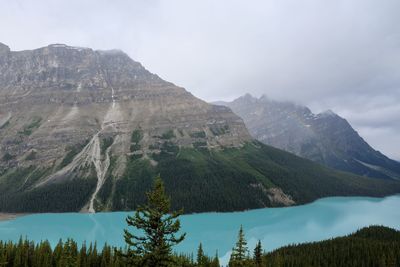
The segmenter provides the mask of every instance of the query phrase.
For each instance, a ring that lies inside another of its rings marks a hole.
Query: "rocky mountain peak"
[[[11,51],[6,61],[0,61],[0,128],[0,158],[9,154],[13,156],[6,164],[29,164],[37,162],[45,165],[60,160],[66,148],[91,140],[90,148],[96,147],[98,140],[101,144],[102,136],[110,136],[117,142],[112,147],[119,156],[134,153],[142,155],[159,152],[165,142],[180,146],[190,147],[194,145],[206,148],[215,148],[225,146],[238,146],[251,139],[241,119],[234,114],[229,108],[213,106],[195,97],[184,89],[166,81],[145,69],[140,63],[133,60],[121,50],[97,51],[87,48],[75,47],[62,44],[54,44],[34,50]],[[132,150],[130,140],[131,132],[140,131],[143,138],[136,146],[141,148]],[[26,160],[26,156],[33,150],[37,152],[35,159]]]
[[[252,102],[249,102],[250,97],[243,96],[229,103],[224,103],[229,107],[237,114],[243,118],[251,134],[257,139],[264,143],[290,152],[295,154],[341,170],[353,172],[357,174],[374,177],[390,179],[400,179],[400,164],[388,158],[368,145],[351,126],[346,120],[329,109],[316,115],[308,107],[289,102],[283,102],[271,100],[257,101],[253,99]]]
[[[255,102],[258,100],[258,99],[250,94],[251,93],[246,93],[246,94],[242,96],[237,99],[239,101]]]
[[[62,44],[54,44],[34,50],[18,51],[11,51],[8,56],[0,66],[0,95],[11,95],[15,96],[23,94],[29,87],[30,93],[37,92],[45,93],[48,92],[68,92],[68,94],[63,94],[63,100],[56,96],[52,96],[48,94],[43,95],[42,101],[58,101],[74,103],[77,102],[99,101],[93,93],[94,91],[98,92],[97,96],[99,96],[106,101],[111,101],[110,94],[108,97],[102,92],[107,91],[111,88],[125,90],[129,95],[133,91],[125,89],[144,88],[150,88],[164,86],[171,84],[162,80],[156,75],[149,72],[139,63],[133,60],[126,54],[118,50],[104,51],[95,51],[89,48],[75,47]]]

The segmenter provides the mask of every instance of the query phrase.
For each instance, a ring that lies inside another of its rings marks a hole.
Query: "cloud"
[[[31,49],[51,43],[64,43],[101,49],[119,48],[165,79],[185,87],[195,95],[207,100],[228,100],[248,92],[257,95],[266,94],[271,98],[294,101],[320,109],[332,109],[348,118],[373,146],[384,148],[384,152],[400,160],[400,155],[398,131],[400,90],[400,19],[398,15],[400,1],[396,0],[342,0],[330,1],[308,0],[260,0],[246,1],[230,0],[220,1],[208,0],[196,1],[174,0],[124,1],[90,0],[86,1],[70,0],[66,1],[54,0],[35,1],[23,0],[2,0],[0,11],[0,41],[6,43],[14,50]],[[380,138],[370,138],[371,133],[390,127],[393,131]],[[383,108],[380,103],[386,104],[390,99],[393,103]]]

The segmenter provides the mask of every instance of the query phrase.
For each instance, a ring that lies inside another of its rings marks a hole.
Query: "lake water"
[[[218,251],[222,263],[226,263],[229,258],[229,252],[235,242],[240,225],[243,225],[250,249],[254,247],[259,238],[265,249],[270,250],[289,244],[321,240],[350,233],[362,227],[374,224],[389,226],[400,230],[400,195],[383,198],[349,197],[338,197],[322,199],[307,205],[285,208],[268,208],[242,212],[224,213],[205,213],[181,216],[181,222],[183,231],[187,232],[187,238],[177,247],[177,251],[195,253],[200,241],[207,253],[213,255]],[[123,229],[126,228],[125,217],[130,213],[122,212],[113,212],[109,213],[85,214],[75,213],[53,214],[38,214],[21,217],[11,221],[0,222],[0,240],[18,240],[20,236],[36,241],[47,239],[54,245],[60,238],[64,239],[71,237],[79,243],[84,241],[91,242],[96,241],[98,245],[106,243],[116,246],[124,246],[123,235]]]

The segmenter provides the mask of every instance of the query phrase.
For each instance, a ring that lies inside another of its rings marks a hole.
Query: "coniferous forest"
[[[380,226],[371,226],[360,230],[349,236],[318,242],[287,246],[268,253],[262,252],[258,246],[252,251],[245,247],[235,247],[234,252],[244,248],[245,253],[243,258],[239,258],[234,253],[231,258],[229,266],[260,267],[258,266],[273,267],[277,266],[288,267],[309,266],[356,267],[360,266],[383,267],[400,266],[400,232],[392,229]],[[53,249],[47,240],[36,244],[27,240],[22,239],[18,242],[0,242],[0,266],[11,267],[23,266],[42,267],[50,266],[61,267],[78,266],[83,267],[146,266],[129,263],[123,255],[127,250],[106,245],[101,248],[93,244],[84,244],[80,246],[72,240],[60,241]],[[218,255],[208,256],[203,253],[203,245],[199,245],[199,249],[190,254],[170,254],[173,261],[168,265],[158,265],[162,266],[177,266],[181,267],[202,266],[214,267],[219,266]]]

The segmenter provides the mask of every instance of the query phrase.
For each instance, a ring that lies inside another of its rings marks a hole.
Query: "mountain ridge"
[[[354,173],[360,175],[386,179],[400,179],[400,164],[372,148],[351,126],[346,120],[330,110],[315,114],[307,107],[290,102],[282,102],[271,100],[264,96],[257,98],[247,94],[231,102],[218,102],[229,107],[237,114],[243,118],[252,136],[264,143],[326,165],[333,168]]]

